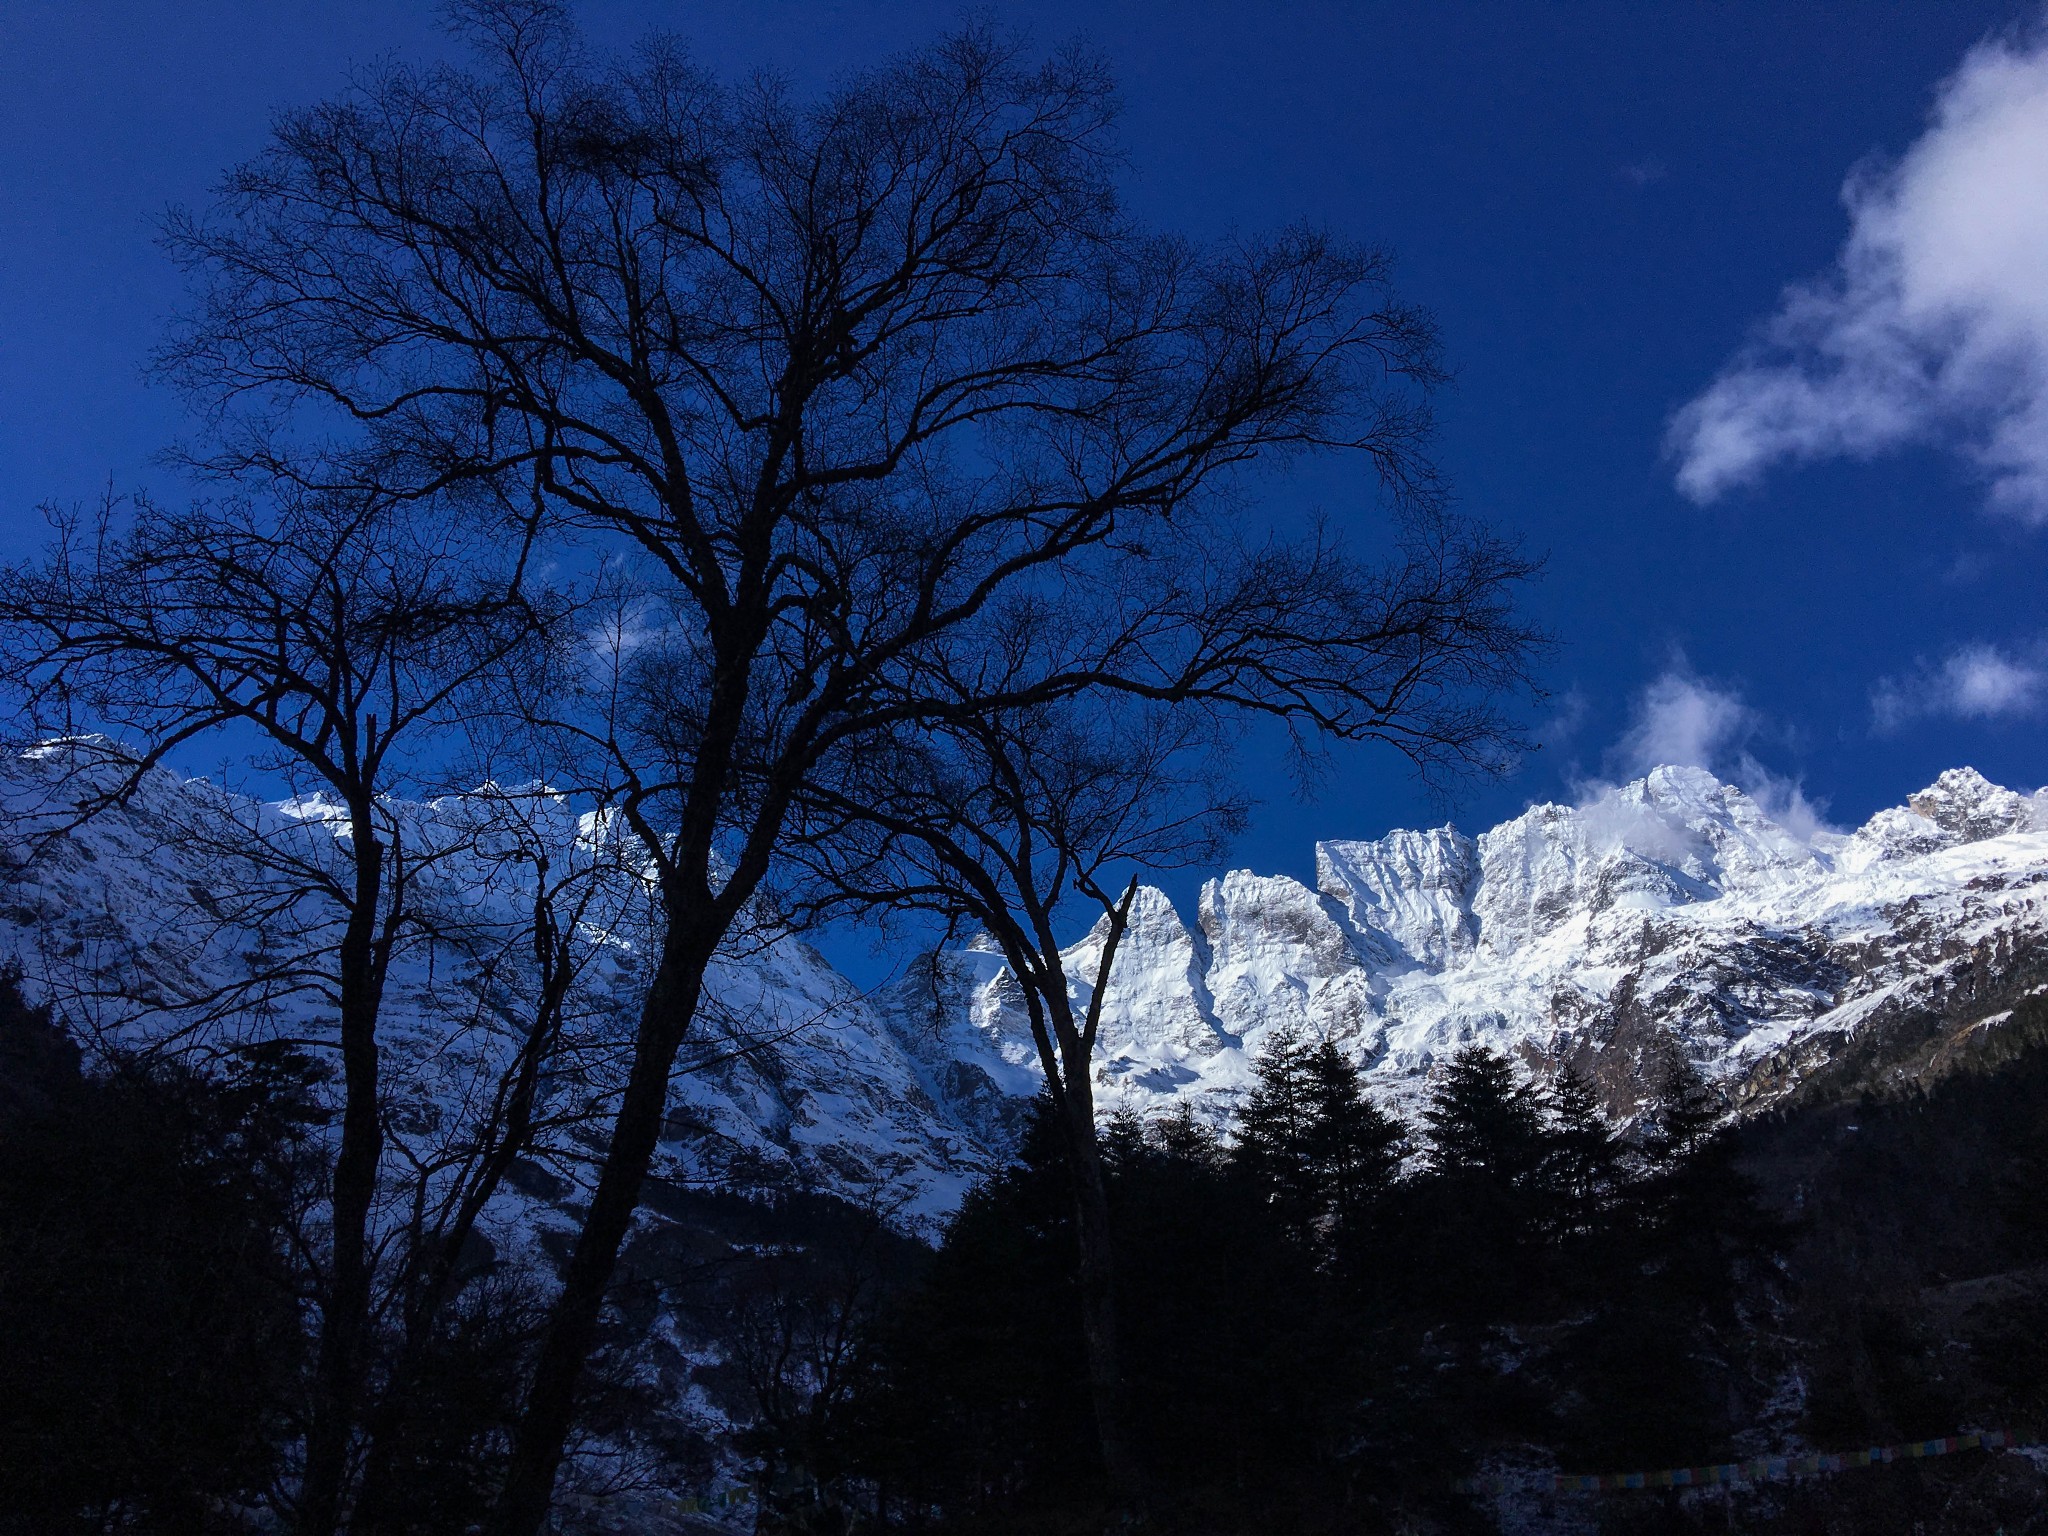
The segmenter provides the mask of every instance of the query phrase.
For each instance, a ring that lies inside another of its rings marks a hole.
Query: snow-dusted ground
[[[1991,943],[2035,943],[2048,927],[2048,796],[2022,797],[1962,768],[1851,834],[1795,832],[1701,769],[1663,768],[1579,806],[1539,805],[1473,840],[1448,827],[1317,846],[1318,887],[1237,870],[1206,884],[1191,924],[1157,890],[1141,890],[1109,983],[1098,1060],[1102,1104],[1153,1113],[1189,1099],[1220,1115],[1244,1088],[1263,1040],[1280,1027],[1327,1035],[1355,1054],[1388,1098],[1412,1101],[1435,1064],[1471,1039],[1514,1051],[1534,1065],[1669,1042],[1712,1075],[1738,1075],[1803,1037],[1848,1027]],[[266,805],[160,771],[129,800],[65,831],[81,799],[115,769],[77,748],[44,748],[0,765],[0,942],[73,1022],[121,1040],[207,1051],[253,1033],[325,1040],[332,984],[314,955],[332,941],[334,914],[317,883],[337,866],[337,822],[320,802]],[[1002,1152],[1039,1069],[1020,1010],[995,955],[969,946],[866,998],[796,937],[757,933],[716,969],[707,1020],[676,1083],[663,1174],[680,1182],[805,1183],[890,1207],[903,1223],[928,1229]],[[599,1105],[616,1084],[642,983],[646,893],[593,827],[551,796],[496,791],[395,808],[396,824],[420,865],[416,898],[434,933],[410,939],[395,963],[385,1025],[400,1139],[421,1154],[458,1136],[511,1048],[534,991],[529,934],[538,850],[578,913],[581,963],[554,1108]],[[1071,975],[1093,977],[1099,933],[1071,950]],[[264,844],[284,850],[291,869],[252,854]]]

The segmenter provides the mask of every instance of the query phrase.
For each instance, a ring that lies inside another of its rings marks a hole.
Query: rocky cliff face
[[[1779,1098],[1858,1038],[1925,1005],[1946,1008],[2036,961],[2048,932],[2048,798],[2020,796],[1961,768],[1852,833],[1799,833],[1703,770],[1666,767],[1579,806],[1540,805],[1474,839],[1448,827],[1317,846],[1317,885],[1236,870],[1207,883],[1191,916],[1143,889],[1108,985],[1098,1065],[1102,1104],[1151,1114],[1187,1100],[1220,1117],[1246,1088],[1261,1043],[1281,1028],[1329,1036],[1355,1055],[1387,1098],[1413,1102],[1436,1063],[1474,1039],[1514,1053],[1540,1074],[1568,1061],[1591,1073],[1621,1114],[1679,1053],[1749,1104]],[[112,1040],[212,1049],[267,1031],[318,1037],[332,985],[315,956],[333,933],[316,885],[337,859],[337,823],[318,801],[269,806],[158,772],[126,803],[74,826],[78,805],[107,772],[72,749],[41,749],[0,766],[0,943],[76,1027]],[[803,1184],[887,1207],[903,1225],[929,1229],[1008,1147],[1040,1069],[1014,986],[985,946],[926,957],[880,997],[865,997],[798,939],[764,926],[716,971],[705,1028],[677,1083],[662,1174],[673,1186]],[[564,1063],[549,1087],[559,1110],[599,1106],[615,1088],[641,983],[646,894],[593,827],[543,792],[490,793],[398,809],[420,863],[420,932],[400,950],[387,1009],[393,1080],[409,1106],[396,1130],[422,1143],[456,1135],[525,1016],[535,862],[514,848],[543,850],[554,879],[580,871],[579,972]],[[537,1169],[527,1187],[544,1211],[574,1192]],[[1071,975],[1094,978],[1100,931],[1070,950]],[[252,856],[260,840],[287,850],[287,867]]]
[[[1107,1102],[1150,1112],[1190,1095],[1221,1113],[1245,1087],[1260,1044],[1273,1029],[1300,1028],[1339,1040],[1391,1099],[1414,1099],[1434,1065],[1471,1040],[1508,1050],[1542,1073],[1570,1061],[1602,1085],[1611,1108],[1625,1114],[1679,1053],[1748,1102],[1780,1095],[1819,1043],[1852,1037],[1863,1021],[1941,997],[1961,971],[2001,966],[2043,941],[2048,915],[2048,796],[2022,797],[1961,768],[1852,833],[1801,833],[1776,822],[1749,796],[1699,769],[1666,767],[1579,806],[1540,805],[1474,839],[1450,827],[1317,845],[1317,887],[1235,871],[1204,886],[1191,929],[1153,892],[1111,977],[1113,1030],[1105,1025],[1099,1073]],[[966,1003],[985,1041],[1008,1060],[1020,1029],[992,976]],[[1093,936],[1072,953],[1092,974]]]

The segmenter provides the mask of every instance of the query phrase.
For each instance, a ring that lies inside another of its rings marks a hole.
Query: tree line
[[[1134,1500],[1164,1530],[1482,1529],[1487,1520],[1453,1485],[1491,1456],[1540,1450],[1574,1468],[1684,1465],[1726,1448],[1774,1385],[1752,1309],[1773,1295],[1783,1232],[1734,1163],[1711,1093],[1680,1063],[1627,1136],[1595,1110],[1586,1086],[1567,1073],[1543,1088],[1501,1054],[1470,1045],[1443,1064],[1412,1121],[1374,1103],[1352,1058],[1334,1043],[1292,1035],[1269,1044],[1237,1112],[1220,1128],[1185,1109],[1159,1120],[1113,1116],[1101,1143],[1117,1280],[1119,1440],[1104,1444],[1091,1382],[1083,1257],[1058,1106],[1043,1099],[1018,1163],[973,1191],[922,1278],[858,1309],[858,1346],[806,1367],[802,1412],[765,1411],[754,1432],[765,1528],[803,1532],[1087,1529]]]
[[[1202,242],[1144,224],[1118,202],[1114,84],[1085,49],[1041,55],[975,25],[804,99],[773,77],[719,81],[660,35],[619,56],[589,46],[554,0],[457,0],[447,11],[469,63],[374,65],[335,99],[279,115],[266,149],[225,176],[210,207],[170,213],[163,242],[193,286],[154,366],[195,404],[195,435],[169,455],[199,494],[179,507],[140,494],[56,515],[53,550],[0,579],[0,636],[26,737],[73,779],[23,839],[45,858],[82,822],[130,804],[159,766],[218,751],[292,809],[216,835],[246,882],[191,923],[263,928],[247,980],[192,996],[138,990],[94,1043],[111,1071],[135,1037],[200,1064],[199,1096],[243,1080],[246,1023],[288,996],[317,1004],[295,1047],[297,1211],[282,1259],[308,1332],[278,1463],[248,1498],[302,1536],[415,1529],[429,1467],[460,1483],[464,1523],[503,1536],[539,1531],[608,1397],[599,1344],[685,1048],[703,1032],[718,958],[795,922],[886,910],[990,932],[1021,989],[1057,1113],[1081,1264],[1098,1454],[1127,1485],[1110,1184],[1090,1083],[1096,1016],[1140,867],[1205,858],[1242,818],[1230,747],[1253,722],[1289,737],[1306,768],[1334,743],[1380,742],[1432,777],[1505,766],[1523,745],[1509,707],[1543,642],[1514,607],[1535,562],[1454,507],[1429,458],[1429,398],[1444,376],[1429,316],[1395,294],[1385,254],[1310,226]],[[448,1122],[422,1125],[391,1080],[387,990],[402,958],[452,943],[491,980],[488,1064]],[[555,1271],[523,1290],[487,1261],[486,1211],[527,1166],[578,1188],[576,1229]],[[645,971],[638,1016],[585,1029],[575,1013],[579,942],[624,882]],[[479,850],[497,857],[530,913],[517,932],[472,932],[436,872]],[[1345,503],[1327,519],[1274,511],[1273,487],[1311,458],[1346,466]],[[444,1410],[447,1360],[517,1342],[468,1417]],[[1108,924],[1094,978],[1068,977],[1058,938],[1078,913]],[[483,784],[477,821],[452,840],[407,804]],[[460,1447],[436,1437],[451,1423],[487,1424]]]
[[[858,1207],[820,1195],[701,1194],[668,1212],[700,1259],[638,1274],[620,1304],[670,1314],[717,1348],[696,1373],[739,1426],[731,1447],[646,1441],[663,1405],[630,1346],[599,1357],[578,1396],[584,1447],[640,1438],[657,1484],[784,1533],[1046,1531],[1120,1525],[1191,1532],[1499,1529],[1492,1501],[1456,1489],[1474,1470],[1612,1470],[1695,1464],[1784,1446],[1885,1444],[1988,1423],[2028,1431],[2042,1412],[2045,1229],[2036,1197],[2047,1139],[2048,1011],[2021,976],[2012,993],[2024,1040],[2003,1066],[1883,1100],[1825,1102],[1712,1130],[1717,1104],[1678,1063],[1626,1132],[1599,1118],[1569,1072],[1541,1083],[1501,1056],[1471,1047],[1441,1065],[1424,1096],[1398,1116],[1371,1100],[1342,1048],[1297,1036],[1270,1040],[1230,1119],[1110,1117],[1099,1145],[1113,1237],[1122,1482],[1104,1461],[1081,1297],[1073,1178],[1057,1106],[1042,1098],[1014,1163],[974,1189],[934,1252]],[[0,1532],[37,1536],[129,1530],[210,1536],[270,1527],[295,1490],[317,1357],[317,1272],[332,1142],[319,1057],[261,1038],[202,1072],[170,1055],[90,1056],[7,976],[0,987]],[[479,1240],[463,1255],[441,1328],[409,1345],[402,1434],[386,1433],[382,1520],[408,1534],[471,1529],[491,1511],[548,1293]],[[1583,1498],[1575,1515],[1605,1531],[1884,1532],[2026,1530],[2042,1509],[2042,1477],[2021,1457],[1985,1453],[1705,1495],[1642,1491]],[[381,1373],[407,1348],[399,1318],[383,1317],[370,1345]]]

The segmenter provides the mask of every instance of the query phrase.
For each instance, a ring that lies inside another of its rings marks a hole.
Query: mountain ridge
[[[1438,1061],[1471,1040],[1506,1048],[1542,1074],[1570,1064],[1597,1080],[1610,1111],[1623,1116],[1651,1090],[1656,1052],[1678,1050],[1743,1103],[1759,1096],[1745,1081],[1798,1037],[1853,1030],[1857,1010],[1902,1005],[1933,987],[1956,950],[1992,936],[2031,946],[2045,931],[2039,881],[2048,880],[2048,795],[2023,796],[1960,768],[1854,831],[1799,834],[1770,817],[1752,796],[1698,768],[1664,767],[1575,806],[1539,804],[1474,838],[1448,827],[1317,844],[1317,890],[1290,878],[1234,870],[1203,885],[1191,928],[1158,891],[1143,891],[1110,984],[1097,1073],[1110,1105],[1150,1113],[1192,1094],[1221,1116],[1245,1089],[1259,1045],[1274,1028],[1302,1028],[1342,1043],[1387,1097],[1413,1102]],[[967,1005],[1006,1064],[1021,1064],[1022,1022],[989,978]],[[1100,928],[1069,950],[1075,974],[1093,975]]]
[[[1594,1082],[1611,1114],[1627,1117],[1681,1055],[1745,1110],[1776,1103],[1868,1025],[1938,1003],[1961,970],[2007,975],[2048,938],[2048,794],[2021,795],[1959,768],[1852,832],[1798,832],[1705,770],[1667,766],[1573,806],[1541,803],[1474,837],[1446,827],[1317,844],[1315,888],[1286,876],[1229,870],[1202,885],[1191,923],[1160,890],[1141,886],[1105,998],[1097,1072],[1103,1110],[1158,1114],[1185,1102],[1220,1123],[1247,1087],[1259,1049],[1282,1029],[1328,1036],[1362,1064],[1368,1086],[1398,1109],[1413,1109],[1439,1062],[1474,1040],[1507,1051],[1539,1078],[1571,1066]],[[898,1224],[931,1233],[977,1177],[1006,1159],[1040,1075],[1020,996],[985,943],[922,957],[882,992],[865,995],[800,938],[768,923],[749,932],[711,979],[712,1005],[675,1089],[659,1175],[681,1187],[812,1187],[887,1210]],[[128,771],[109,745],[40,747],[0,765],[0,947],[23,965],[30,988],[90,1037],[218,1050],[239,1033],[315,1034],[328,978],[293,956],[326,943],[333,924],[246,852],[257,832],[311,870],[340,857],[332,813],[312,800],[266,804],[153,769],[126,800],[65,831],[81,799]],[[615,1086],[652,919],[642,882],[565,803],[531,787],[393,807],[427,858],[416,895],[434,933],[399,956],[384,1030],[411,1135],[455,1135],[475,1085],[510,1046],[522,1003],[518,954],[534,896],[535,864],[509,852],[523,838],[590,883],[569,1052],[549,1091],[585,1106],[591,1124]],[[1069,948],[1070,975],[1096,975],[1101,924]],[[549,1166],[567,1201],[578,1177],[574,1144]],[[529,1202],[502,1213],[512,1226],[549,1225]]]

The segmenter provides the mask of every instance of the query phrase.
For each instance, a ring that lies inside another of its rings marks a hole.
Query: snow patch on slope
[[[130,772],[118,748],[90,742],[46,747],[0,762],[0,952],[20,962],[31,991],[56,1003],[72,1026],[117,1048],[154,1045],[209,1056],[255,1038],[286,1037],[323,1051],[333,1039],[337,913],[320,888],[344,870],[345,820],[316,799],[272,805],[152,769],[120,803],[80,816]],[[568,1122],[550,1165],[567,1189],[584,1177],[608,1107],[623,1085],[655,928],[648,888],[599,828],[560,799],[535,788],[388,806],[415,869],[417,926],[395,951],[380,1029],[398,1139],[423,1156],[461,1139],[529,1022],[538,988],[530,944],[538,849],[555,878],[582,870],[577,977],[543,1112]],[[659,1175],[685,1185],[817,1188],[887,1208],[903,1224],[930,1229],[1010,1144],[1002,1113],[973,1113],[971,1082],[947,1068],[953,1053],[914,1050],[899,1025],[799,939],[770,926],[743,933],[711,969],[703,1015],[674,1078]],[[987,1090],[1005,1105],[1033,1086],[1012,1068]]]

